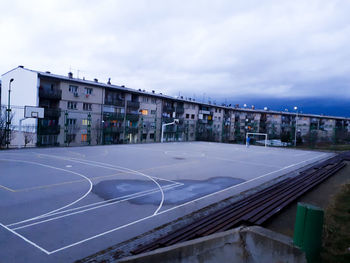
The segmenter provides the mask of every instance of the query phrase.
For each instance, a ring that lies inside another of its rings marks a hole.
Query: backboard
[[[37,107],[33,106],[25,106],[24,111],[24,117],[27,118],[44,118],[44,108]]]

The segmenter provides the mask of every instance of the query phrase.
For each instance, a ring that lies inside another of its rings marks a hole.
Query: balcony
[[[124,127],[106,127],[108,128],[104,128],[104,132],[107,133],[120,133],[124,132]]]
[[[211,115],[211,112],[207,110],[201,110],[200,109],[199,114],[207,115]]]
[[[162,117],[162,122],[165,123],[170,123],[174,121],[174,118],[168,117]]]
[[[51,90],[39,89],[39,98],[47,99],[51,99],[60,100],[62,97],[62,91],[60,90]]]
[[[140,102],[134,101],[127,101],[127,108],[135,109],[139,109],[140,105]]]
[[[106,105],[111,105],[121,107],[125,107],[125,102],[124,100],[120,100],[106,99],[105,102]]]
[[[49,126],[39,126],[38,133],[40,135],[50,135],[59,134],[60,132],[60,125],[53,125]]]
[[[61,115],[61,111],[62,110],[58,109],[45,108],[44,111],[44,117],[47,118],[59,118]]]
[[[120,113],[105,113],[104,116],[104,120],[124,120],[124,114]]]
[[[126,133],[132,133],[133,134],[138,133],[138,127],[126,127],[125,129]]]
[[[134,122],[139,120],[139,115],[137,114],[126,114],[126,120],[133,121],[134,121]]]
[[[171,113],[175,111],[175,110],[172,106],[164,105],[163,108],[163,112]]]
[[[184,112],[184,108],[182,107],[177,107],[175,111],[177,114],[183,114]]]

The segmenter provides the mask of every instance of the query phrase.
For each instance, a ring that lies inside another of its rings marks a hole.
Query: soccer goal
[[[263,133],[246,133],[246,146],[249,146],[248,143],[249,140],[249,144],[251,145],[264,145],[266,147],[268,143],[268,135]],[[248,136],[250,139],[248,140]]]

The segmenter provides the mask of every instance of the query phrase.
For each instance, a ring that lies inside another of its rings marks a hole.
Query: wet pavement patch
[[[157,182],[163,187],[170,187],[169,189],[163,189],[165,196],[164,205],[178,205],[201,197],[227,188],[241,183],[246,181],[240,178],[224,177],[215,177],[204,180],[177,180],[176,182],[183,184],[171,188],[172,183],[166,182]],[[158,205],[160,198],[159,189],[153,181],[135,180],[109,180],[103,181],[95,185],[91,191],[106,200],[114,198],[117,198],[141,192],[156,190],[150,194],[128,200],[128,202],[135,204],[151,204]]]
[[[179,160],[185,160],[185,158],[181,157],[174,157],[174,159]]]

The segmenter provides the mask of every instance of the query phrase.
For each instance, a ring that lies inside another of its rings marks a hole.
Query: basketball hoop
[[[37,107],[33,106],[25,106],[24,111],[24,118],[36,118],[36,119],[40,118],[44,118],[44,108]]]

